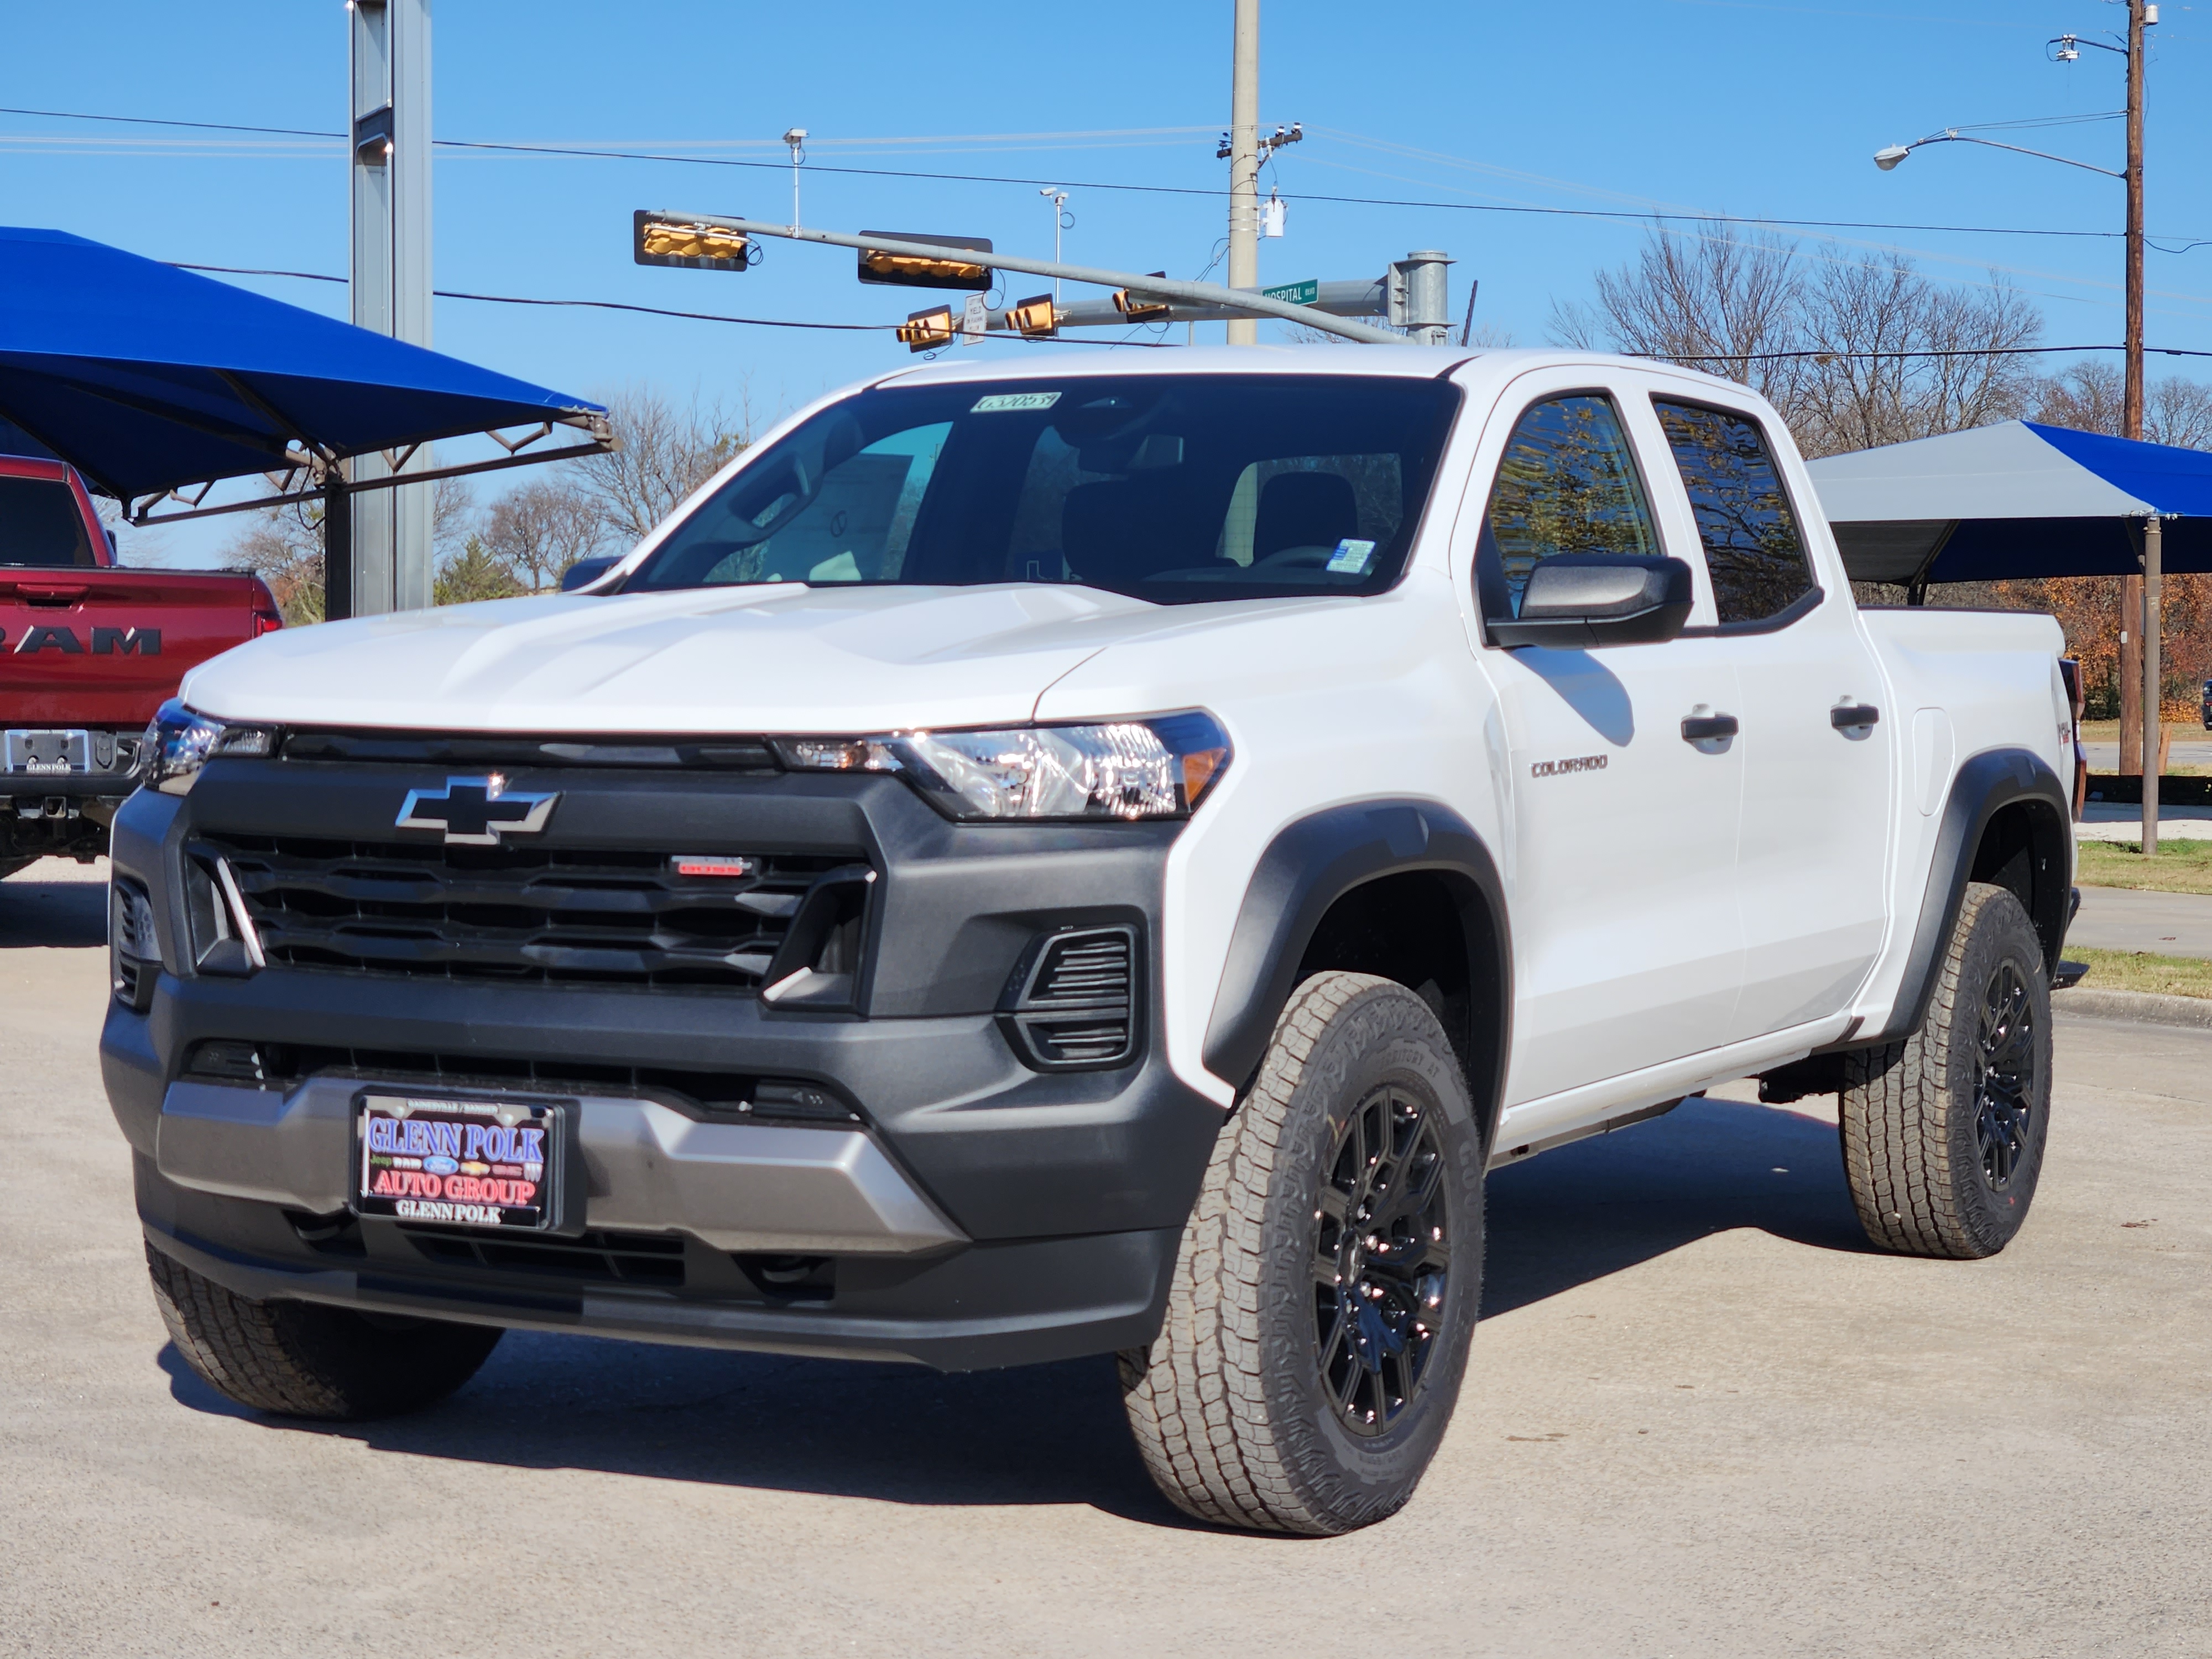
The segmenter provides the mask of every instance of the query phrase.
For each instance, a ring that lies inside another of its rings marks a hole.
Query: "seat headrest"
[[[1358,535],[1358,521],[1356,495],[1350,480],[1337,473],[1296,471],[1275,475],[1262,486],[1256,511],[1253,552],[1255,561],[1295,546],[1334,547],[1341,539]]]

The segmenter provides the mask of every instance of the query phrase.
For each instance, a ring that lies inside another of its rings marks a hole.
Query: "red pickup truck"
[[[213,655],[282,625],[277,606],[264,583],[250,573],[122,568],[81,478],[57,461],[0,455],[0,878],[41,856],[59,854],[88,861],[106,852],[109,821],[136,785],[141,734],[187,670]]]

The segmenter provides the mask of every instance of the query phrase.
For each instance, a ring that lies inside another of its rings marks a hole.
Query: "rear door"
[[[1695,526],[1712,585],[1716,614],[1695,643],[1725,663],[1741,687],[1742,796],[1735,867],[1745,950],[1744,989],[1728,1030],[1730,1040],[1748,1039],[1818,1020],[1844,1009],[1874,962],[1885,933],[1893,747],[1899,712],[1885,705],[1881,672],[1839,572],[1826,589],[1813,546],[1816,507],[1786,442],[1770,434],[1755,410],[1700,386],[1656,389],[1650,398],[1672,460],[1664,489]]]
[[[1507,1103],[1518,1105],[1717,1047],[1734,1027],[1743,969],[1743,938],[1734,881],[1742,757],[1728,740],[1685,741],[1685,718],[1738,712],[1741,704],[1732,658],[1708,638],[1586,650],[1478,648],[1498,695],[1503,730],[1492,735],[1493,768],[1506,772],[1510,844],[1504,849],[1516,992]],[[1471,558],[1478,616],[1511,616],[1536,562],[1562,552],[1674,553],[1699,570],[1698,622],[1712,617],[1697,545],[1664,536],[1651,491],[1668,454],[1640,376],[1583,366],[1525,375],[1506,392],[1477,461],[1476,488],[1487,492]]]

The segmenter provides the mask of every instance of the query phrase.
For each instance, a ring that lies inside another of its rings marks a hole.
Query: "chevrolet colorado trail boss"
[[[2046,1145],[2052,980],[2070,912],[2069,710],[2048,617],[1856,607],[1802,464],[1773,410],[1731,383],[1600,355],[1282,348],[902,370],[811,405],[738,458],[613,568],[579,592],[286,631],[200,666],[155,725],[147,784],[116,817],[106,1083],[131,1146],[155,1294],[182,1355],[229,1397],[270,1412],[349,1418],[419,1407],[462,1383],[510,1327],[971,1368],[1116,1352],[1134,1437],[1170,1499],[1218,1523],[1333,1534],[1388,1516],[1411,1494],[1454,1408],[1479,1302],[1485,1170],[1658,1113],[1714,1081],[1760,1075],[1770,1099],[1841,1094],[1843,1171],[1870,1237],[1891,1250],[1966,1259],[2001,1250],[2026,1216]]]
[[[47,854],[91,860],[105,852],[112,814],[136,786],[140,743],[150,719],[190,666],[281,625],[277,606],[258,578],[245,573],[118,568],[111,541],[75,471],[55,460],[0,454],[0,878]]]

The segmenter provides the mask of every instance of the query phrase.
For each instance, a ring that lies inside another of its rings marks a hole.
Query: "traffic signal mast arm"
[[[1379,277],[1367,280],[1322,281],[1316,284],[1316,299],[1292,306],[1301,324],[1321,328],[1312,314],[1317,311],[1337,316],[1383,316],[1388,314],[1387,280]],[[1109,300],[1079,301],[1056,308],[1060,327],[1113,325],[1130,320]],[[1232,317],[1250,314],[1251,308],[1240,301],[1234,307],[1209,301],[1201,303],[1173,301],[1169,315],[1156,320],[1177,323],[1224,321]],[[1126,285],[1133,299],[1165,298],[1160,277],[1132,277]],[[1249,295],[1250,290],[1222,290]],[[1002,313],[993,312],[994,324]]]
[[[1184,307],[1202,307],[1218,315],[1273,317],[1363,343],[1407,344],[1401,334],[1329,313],[1315,306],[1296,304],[1218,284],[1178,281],[1154,276],[1018,258],[994,252],[975,256],[992,268],[1116,289],[1176,303],[1178,317]],[[649,217],[732,230],[750,236],[773,237],[939,261],[947,256],[943,244],[913,243],[730,217],[672,211],[652,214]],[[1343,284],[1364,289],[1368,284]]]

